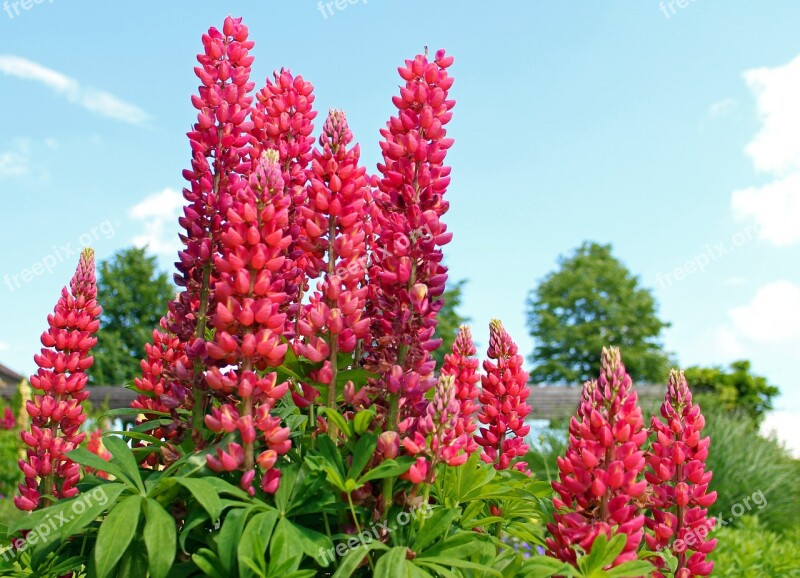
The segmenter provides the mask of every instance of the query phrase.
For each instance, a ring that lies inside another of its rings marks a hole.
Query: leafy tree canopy
[[[721,367],[706,368],[695,366],[688,368],[685,373],[688,382],[693,392],[706,396],[706,401],[711,401],[727,410],[740,410],[746,412],[754,421],[756,425],[760,423],[766,413],[773,408],[773,400],[779,393],[778,387],[769,384],[767,378],[751,373],[751,362],[747,360],[741,360],[732,363],[728,370]]]
[[[146,249],[128,248],[120,251],[98,265],[98,300],[103,309],[97,345],[93,351],[95,362],[89,371],[90,383],[97,385],[119,385],[130,381],[141,372],[139,362],[144,356],[144,344],[150,342],[152,330],[157,327],[161,318],[166,312],[168,303],[174,297],[175,289],[166,274],[158,271],[155,257],[146,255]]]
[[[435,338],[440,338],[444,341],[439,348],[431,353],[432,357],[437,361],[437,367],[441,367],[444,362],[444,355],[451,352],[453,343],[457,335],[459,326],[470,322],[471,318],[460,315],[458,311],[462,304],[463,288],[467,281],[466,279],[462,279],[446,289],[442,297],[444,304],[438,313],[437,318],[437,328],[435,334]]]
[[[661,331],[670,325],[658,319],[656,301],[650,291],[639,286],[639,280],[613,255],[611,246],[586,241],[571,256],[559,258],[559,269],[545,277],[538,287],[530,292],[527,304],[527,324],[536,346],[530,360],[533,365],[532,378],[535,382],[578,384],[599,374],[600,354],[603,346],[616,346],[621,349],[624,362],[631,376],[638,382],[665,383],[670,362],[660,343]]]

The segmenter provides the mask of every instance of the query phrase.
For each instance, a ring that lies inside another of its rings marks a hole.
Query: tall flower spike
[[[26,405],[26,410],[31,418],[30,430],[22,431],[22,440],[28,447],[25,458],[18,461],[24,476],[24,483],[19,485],[20,495],[14,498],[15,505],[21,510],[33,510],[41,506],[43,494],[61,499],[76,496],[79,491],[75,486],[79,478],[80,467],[64,455],[78,447],[86,436],[78,430],[87,418],[81,403],[90,395],[85,388],[88,378],[86,371],[94,362],[89,353],[98,340],[94,336],[99,327],[99,317],[102,310],[95,301],[97,293],[93,251],[87,248],[82,251],[79,264],[68,289],[63,288],[53,314],[48,316],[49,328],[40,336],[43,347],[40,354],[34,357],[39,369],[31,378],[31,385],[37,393]]]
[[[319,141],[320,148],[314,151],[307,206],[298,208],[304,222],[300,245],[308,256],[306,270],[310,278],[322,277],[308,304],[303,307],[297,325],[299,338],[294,344],[295,353],[324,365],[317,373],[317,382],[334,385],[329,389],[328,407],[335,407],[337,397],[336,378],[339,353],[352,353],[360,341],[368,340],[370,321],[364,315],[367,288],[364,282],[366,270],[367,203],[369,198],[365,167],[359,165],[360,149],[358,144],[348,148],[354,139],[343,112],[331,109]]]
[[[181,444],[187,424],[178,409],[185,407],[188,392],[185,384],[191,381],[192,365],[185,352],[185,343],[168,330],[173,325],[170,314],[160,320],[161,329],[154,329],[152,333],[152,343],[145,345],[146,358],[140,362],[142,373],[141,377],[134,380],[135,387],[142,393],[131,404],[132,408],[141,410],[142,420],[137,420],[137,426],[144,422],[160,424],[144,433],[167,442]],[[151,453],[146,456],[145,461],[151,467],[166,463],[163,456],[172,457],[173,452],[160,454]],[[162,425],[159,414],[151,412],[162,412],[171,414],[173,423]],[[145,447],[147,442],[135,442],[135,447]]]
[[[470,328],[466,325],[459,327],[457,336],[452,347],[452,353],[446,354],[444,364],[441,370],[441,375],[452,375],[454,378],[456,398],[459,404],[459,412],[453,428],[447,434],[448,439],[455,439],[466,434],[467,438],[466,453],[471,454],[478,449],[478,445],[474,438],[474,433],[477,428],[475,417],[478,407],[476,402],[479,394],[479,389],[477,385],[480,380],[478,368],[479,362],[475,355],[477,351],[472,339]]]
[[[692,396],[683,373],[673,369],[669,377],[666,398],[660,410],[663,420],[653,415],[651,422],[656,437],[648,458],[649,469],[644,476],[653,488],[652,507],[653,518],[646,519],[645,523],[651,532],[644,537],[651,550],[671,549],[677,558],[676,578],[704,577],[710,575],[714,564],[705,558],[716,547],[717,539],[707,539],[716,521],[708,515],[708,508],[716,501],[716,492],[708,492],[708,485],[712,477],[712,471],[706,471],[705,464],[711,438],[701,436],[705,421],[698,405],[692,405]],[[657,571],[652,575],[663,578],[663,574]]]
[[[306,283],[303,272],[310,257],[299,244],[303,231],[303,216],[300,209],[308,203],[307,188],[309,177],[308,166],[312,159],[314,118],[318,115],[313,109],[314,96],[312,84],[304,80],[302,76],[293,76],[289,69],[274,72],[274,81],[267,80],[265,87],[256,94],[256,101],[252,115],[253,123],[252,155],[255,162],[264,150],[277,150],[284,184],[284,191],[292,201],[289,207],[289,233],[292,239],[284,269],[282,273],[286,281],[287,298],[281,310],[287,314],[286,335],[291,338],[295,330],[295,322]]]
[[[373,283],[368,312],[372,320],[372,341],[369,349],[368,366],[378,373],[390,375],[379,387],[388,391],[392,400],[388,418],[391,427],[395,419],[412,421],[424,414],[426,405],[424,394],[435,382],[433,375],[434,363],[429,354],[442,343],[433,337],[447,277],[441,249],[452,237],[440,219],[450,206],[443,197],[450,181],[450,168],[442,164],[454,140],[446,137],[445,125],[451,120],[455,102],[447,97],[454,80],[447,72],[454,60],[441,49],[431,61],[426,55],[418,55],[398,69],[404,84],[393,101],[398,111],[381,131],[383,160],[378,166],[381,176],[373,213],[375,237],[369,276]]]
[[[518,353],[518,349],[499,320],[492,320],[490,324],[490,344],[488,350],[489,359],[483,365],[486,375],[482,377],[482,390],[479,397],[482,406],[477,418],[483,426],[475,439],[478,444],[483,447],[482,458],[486,463],[493,463],[496,469],[508,469],[516,458],[524,456],[528,448],[523,439],[530,432],[530,426],[525,425],[525,420],[531,409],[527,402],[530,392],[527,386],[529,375],[523,368],[523,358]],[[526,463],[519,461],[512,466],[526,472]]]
[[[576,417],[572,418],[569,425],[569,444],[565,458],[558,457],[559,481],[552,484],[558,495],[554,500],[554,523],[547,526],[552,537],[546,540],[551,555],[571,564],[576,564],[575,545],[589,552],[596,537],[602,532],[608,539],[614,534],[625,534],[628,539],[623,550],[613,563],[612,567],[636,558],[643,534],[644,516],[637,510],[636,499],[643,495],[647,483],[639,478],[646,464],[642,448],[647,436],[636,392],[621,360],[619,349],[603,349],[600,380],[585,383]]]
[[[290,449],[289,430],[281,427],[279,418],[269,415],[275,402],[286,394],[289,385],[277,382],[277,373],[264,371],[282,364],[288,345],[281,340],[286,318],[279,308],[287,296],[281,289],[285,283],[279,274],[286,258],[285,252],[291,240],[287,232],[289,196],[285,193],[276,151],[265,151],[248,184],[238,192],[229,210],[221,238],[221,252],[214,261],[220,274],[215,286],[217,305],[211,323],[215,330],[214,341],[208,344],[208,355],[219,364],[209,369],[206,376],[209,387],[228,402],[205,416],[205,424],[216,433],[239,431],[241,441],[219,450],[217,457],[209,456],[208,465],[216,471],[243,470],[242,487],[254,495],[255,465],[260,466],[261,486],[264,491],[276,491],[280,473],[272,468],[278,455],[284,454]],[[233,365],[232,370],[219,368]]]
[[[200,80],[199,95],[192,95],[192,103],[198,111],[197,122],[188,134],[193,154],[191,169],[183,172],[191,186],[182,192],[188,203],[179,222],[185,232],[180,236],[185,248],[179,254],[175,283],[183,289],[176,300],[170,304],[172,326],[168,328],[187,344],[186,353],[196,364],[187,385],[192,389],[192,402],[197,408],[193,424],[197,430],[204,411],[202,363],[205,359],[205,332],[208,314],[215,308],[213,258],[221,249],[221,234],[222,222],[238,190],[245,186],[250,167],[245,158],[252,125],[248,118],[251,111],[252,97],[247,95],[255,85],[249,80],[253,57],[248,54],[254,43],[248,39],[248,29],[239,19],[228,16],[221,31],[212,27],[202,38],[204,51],[196,57],[200,64],[194,71]]]

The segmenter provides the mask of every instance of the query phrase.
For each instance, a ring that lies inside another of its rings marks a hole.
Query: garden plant
[[[24,514],[6,528],[11,547],[1,552],[0,575],[48,577],[281,577],[346,576],[539,577],[709,576],[714,521],[707,511],[715,499],[705,461],[711,450],[702,415],[681,372],[670,373],[660,414],[646,424],[619,349],[602,349],[599,379],[585,383],[577,415],[570,420],[568,447],[551,482],[532,477],[526,462],[530,389],[517,346],[499,321],[490,322],[486,358],[481,364],[469,328],[461,327],[440,368],[431,358],[441,343],[434,336],[447,278],[442,249],[452,239],[443,221],[451,170],[444,162],[453,143],[445,128],[453,116],[451,57],[442,50],[415,55],[400,67],[401,86],[380,143],[382,158],[375,176],[368,174],[343,111],[330,110],[314,138],[314,91],[309,81],[282,68],[258,91],[250,78],[253,42],[242,20],[230,17],[203,35],[196,73],[201,85],[192,99],[198,118],[188,135],[191,149],[175,281],[181,290],[154,331],[132,386],[138,396],[130,408],[106,413],[134,424],[125,431],[88,435],[83,405],[100,316],[92,250],[83,251],[75,274],[48,319],[25,413],[31,421],[21,434],[26,450],[19,464],[24,478],[13,501]]]

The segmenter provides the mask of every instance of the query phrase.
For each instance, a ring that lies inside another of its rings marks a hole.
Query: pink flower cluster
[[[552,484],[558,495],[554,500],[554,523],[548,525],[551,537],[546,540],[550,553],[563,561],[576,563],[575,545],[588,552],[597,536],[602,533],[609,538],[615,533],[626,534],[626,544],[612,566],[635,559],[643,534],[644,517],[639,511],[635,500],[644,494],[647,483],[639,478],[645,467],[645,458],[642,450],[647,434],[632,382],[622,363],[619,350],[603,348],[600,379],[585,384],[577,416],[571,419],[569,427],[569,444],[566,457],[558,459],[559,481]]]
[[[277,373],[257,373],[281,365],[288,347],[281,339],[287,316],[279,310],[287,294],[282,290],[286,282],[281,275],[291,237],[287,234],[289,197],[286,193],[276,151],[264,151],[246,186],[239,189],[228,211],[221,236],[221,253],[214,258],[219,277],[215,283],[216,309],[210,323],[215,330],[214,341],[207,344],[208,355],[219,363],[207,371],[206,379],[210,388],[227,401],[219,408],[213,408],[205,418],[206,425],[216,433],[239,431],[243,445],[232,443],[225,449],[218,449],[218,457],[208,457],[209,466],[216,471],[245,470],[241,485],[254,495],[255,462],[261,467],[261,487],[266,493],[277,490],[281,472],[272,468],[278,456],[290,450],[289,429],[281,426],[280,419],[269,414],[276,401],[288,392],[288,383],[277,383]],[[237,369],[219,369],[231,365]]]
[[[250,162],[246,159],[252,123],[249,119],[253,97],[248,94],[255,85],[249,79],[253,58],[248,52],[255,44],[248,39],[248,30],[239,19],[227,17],[222,32],[213,27],[203,37],[204,52],[198,55],[199,66],[194,69],[201,82],[198,95],[192,95],[192,103],[198,111],[197,122],[188,134],[193,154],[191,169],[183,172],[191,187],[183,191],[188,203],[179,221],[186,234],[181,237],[185,247],[180,253],[175,281],[183,290],[171,305],[171,329],[187,346],[187,353],[191,359],[204,358],[203,336],[207,312],[214,304],[211,275],[214,255],[220,251],[222,221],[231,205],[235,192],[246,185],[245,175]],[[192,386],[201,386],[202,376],[194,374]]]
[[[12,430],[16,426],[16,422],[15,417],[11,408],[5,408],[3,417],[0,421],[0,430]]]
[[[40,354],[34,358],[40,369],[30,378],[31,385],[37,392],[25,408],[31,418],[30,430],[21,433],[22,440],[28,447],[25,459],[18,461],[25,478],[19,487],[20,495],[14,498],[15,505],[22,510],[33,510],[39,507],[43,495],[64,498],[74,497],[79,492],[75,485],[79,478],[80,466],[66,458],[67,453],[78,447],[86,436],[79,429],[86,419],[82,403],[90,394],[85,388],[88,378],[86,371],[94,362],[89,353],[95,344],[101,310],[96,301],[97,293],[94,266],[94,255],[92,249],[84,249],[69,288],[63,288],[53,314],[48,316],[48,328],[41,336],[43,347]]]
[[[705,468],[710,438],[700,438],[705,422],[698,405],[692,403],[692,396],[683,373],[673,370],[669,377],[666,398],[660,410],[663,420],[654,415],[651,424],[656,436],[648,460],[649,469],[644,476],[653,488],[652,505],[653,517],[646,519],[647,527],[653,532],[645,537],[649,548],[659,551],[670,547],[678,559],[675,578],[691,578],[711,575],[714,564],[705,558],[716,547],[717,539],[707,539],[715,520],[709,517],[708,508],[716,501],[716,492],[708,492],[708,486],[713,474]],[[655,571],[654,576],[663,578],[663,574]]]
[[[369,274],[372,286],[368,311],[372,321],[372,341],[367,364],[380,374],[389,374],[383,386],[392,396],[402,396],[402,412],[390,411],[390,419],[403,419],[424,414],[426,403],[423,394],[436,382],[433,376],[434,364],[428,353],[441,345],[434,337],[437,314],[448,273],[442,262],[442,248],[452,237],[440,219],[449,207],[443,197],[450,181],[450,168],[442,164],[454,140],[446,137],[445,125],[451,120],[454,101],[447,98],[454,79],[446,72],[454,60],[440,49],[432,61],[425,55],[418,55],[398,70],[405,83],[393,100],[399,111],[381,132],[383,161],[378,167],[381,174],[372,217],[375,229],[374,249]]]
[[[337,394],[336,379],[338,353],[352,353],[360,341],[368,340],[370,320],[364,316],[367,288],[364,283],[366,268],[367,204],[370,198],[365,168],[359,165],[360,148],[357,144],[348,148],[354,138],[342,111],[330,110],[319,141],[320,149],[314,149],[307,205],[298,208],[304,225],[299,244],[308,258],[306,272],[310,278],[322,277],[308,303],[302,309],[297,322],[298,339],[294,343],[295,353],[323,366],[314,375],[317,382],[330,386],[328,405],[334,406]]]
[[[307,203],[308,166],[311,161],[314,138],[312,134],[317,113],[313,108],[314,97],[312,84],[304,80],[302,76],[293,76],[288,69],[274,72],[274,81],[267,80],[266,85],[256,95],[256,102],[252,112],[253,129],[251,141],[252,145],[251,155],[255,161],[264,150],[277,150],[285,189],[291,201],[288,211],[289,226],[288,231],[292,241],[283,273],[286,283],[286,292],[289,297],[282,306],[282,311],[287,314],[287,336],[291,337],[294,333],[294,324],[302,294],[306,289],[306,281],[303,274],[309,257],[300,245],[303,228],[303,216],[300,209]]]
[[[440,374],[454,376],[455,395],[459,405],[459,411],[452,428],[446,432],[446,441],[454,440],[466,434],[467,440],[465,449],[469,455],[478,450],[478,445],[474,438],[474,433],[477,428],[475,415],[478,410],[477,400],[479,395],[478,381],[480,381],[479,362],[475,356],[477,351],[472,339],[470,328],[466,326],[461,326],[452,347],[452,352],[445,355],[444,363]]]
[[[527,386],[529,375],[523,368],[523,358],[518,353],[518,349],[499,320],[493,320],[490,324],[490,342],[488,350],[489,359],[484,362],[485,375],[481,377],[482,385],[479,400],[482,405],[477,419],[484,425],[476,437],[476,441],[483,449],[481,456],[485,462],[494,464],[497,469],[508,469],[515,459],[524,456],[528,448],[523,439],[531,429],[524,421],[532,409],[527,403],[530,392]],[[526,464],[520,460],[513,465],[517,470],[526,471]]]

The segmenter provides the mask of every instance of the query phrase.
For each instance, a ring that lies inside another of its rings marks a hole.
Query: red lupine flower
[[[187,424],[177,410],[185,405],[188,392],[185,384],[191,382],[192,366],[185,352],[185,343],[167,329],[172,326],[171,313],[160,321],[161,329],[152,330],[152,344],[145,344],[146,359],[141,361],[142,376],[133,380],[137,390],[143,393],[131,403],[131,408],[140,409],[144,418],[137,421],[137,426],[146,421],[159,420],[162,416],[150,412],[165,412],[173,415],[173,420],[171,424],[156,426],[145,433],[161,440],[180,443]],[[149,453],[144,462],[151,467],[164,462],[162,453]],[[134,447],[144,447],[147,443],[134,441]]]
[[[16,424],[15,417],[11,408],[6,407],[4,411],[4,415],[0,422],[0,430],[11,430],[15,428]]]
[[[281,292],[285,282],[279,273],[286,259],[285,252],[291,240],[287,233],[289,196],[285,194],[276,151],[265,151],[248,184],[238,191],[228,212],[221,236],[221,253],[214,260],[219,277],[215,285],[217,304],[211,323],[215,330],[215,340],[207,345],[208,355],[222,366],[233,366],[237,369],[209,368],[206,378],[209,387],[221,397],[233,400],[205,417],[206,425],[214,432],[239,432],[243,444],[231,444],[227,451],[220,449],[217,459],[209,455],[209,466],[217,471],[243,469],[242,486],[252,495],[257,446],[262,443],[278,454],[285,454],[291,445],[288,441],[289,429],[280,427],[280,420],[268,414],[275,402],[288,392],[288,384],[277,382],[277,373],[256,373],[282,364],[288,345],[280,341],[285,325],[285,314],[278,311],[287,294]],[[263,466],[266,462],[261,458],[257,463]]]
[[[298,339],[294,344],[295,353],[316,362],[324,361],[324,365],[315,375],[317,382],[335,385],[339,353],[352,353],[360,341],[368,340],[370,321],[363,316],[368,287],[364,283],[366,268],[366,207],[369,195],[364,167],[359,165],[360,148],[357,144],[348,149],[353,137],[343,112],[331,109],[320,137],[320,148],[314,151],[307,206],[298,208],[304,224],[299,245],[308,257],[306,271],[310,278],[322,277],[308,304],[304,306],[297,322]],[[337,390],[335,386],[329,389],[329,406],[335,405]]]
[[[87,442],[86,449],[106,461],[110,460],[112,456],[105,448],[102,441],[103,432],[100,428],[91,432],[89,436],[89,441]],[[85,467],[86,471],[104,479],[108,479],[108,473],[101,471],[96,471],[91,468]]]
[[[450,168],[442,164],[453,140],[446,137],[445,125],[451,120],[454,101],[447,98],[454,79],[447,74],[454,59],[440,49],[431,62],[426,55],[418,55],[398,70],[405,83],[393,100],[399,111],[381,132],[383,160],[378,166],[381,176],[373,213],[375,235],[370,272],[371,288],[369,314],[372,319],[372,341],[369,345],[368,366],[377,372],[392,375],[377,386],[393,395],[388,420],[412,420],[424,414],[426,405],[424,393],[434,385],[434,363],[429,354],[442,343],[433,337],[447,277],[447,269],[443,266],[441,247],[449,242],[452,236],[440,220],[450,205],[442,198],[450,181]],[[400,429],[408,429],[411,424],[400,424]]]
[[[188,134],[193,154],[191,169],[183,172],[191,186],[182,192],[188,203],[179,222],[185,232],[180,236],[186,248],[179,252],[175,282],[183,288],[176,301],[170,303],[170,330],[185,344],[187,357],[197,362],[185,386],[200,397],[203,386],[202,363],[207,361],[204,338],[208,315],[215,310],[213,257],[221,251],[222,222],[237,192],[246,185],[251,163],[246,159],[252,124],[248,118],[251,112],[252,96],[247,95],[255,86],[249,79],[253,57],[248,54],[254,43],[248,39],[248,29],[239,19],[228,16],[221,31],[212,27],[202,38],[204,51],[197,56],[200,65],[194,70],[200,80],[199,95],[192,95],[192,103],[198,111],[197,122]],[[205,405],[204,399],[190,399],[189,404]]]
[[[626,546],[611,566],[635,559],[643,534],[644,516],[639,512],[635,502],[645,492],[646,482],[639,479],[646,463],[642,448],[647,436],[636,392],[621,360],[619,349],[603,349],[599,382],[592,381],[585,384],[576,417],[571,418],[569,429],[569,444],[566,457],[558,459],[559,481],[552,484],[558,495],[554,500],[554,523],[547,526],[552,536],[546,540],[551,555],[571,564],[576,562],[575,545],[589,552],[595,539],[601,532],[609,539],[614,534],[627,534]]]
[[[466,450],[469,455],[478,450],[478,445],[474,438],[474,433],[477,428],[475,414],[478,410],[477,400],[479,393],[478,383],[480,379],[478,368],[479,362],[475,355],[477,350],[472,340],[471,332],[469,326],[461,326],[452,347],[452,353],[446,354],[444,364],[441,370],[441,375],[453,375],[455,382],[455,395],[460,407],[458,415],[453,428],[447,433],[448,439],[455,439],[465,434],[467,435],[467,443]]]
[[[483,367],[486,375],[481,377],[483,387],[478,398],[482,405],[477,418],[484,425],[474,440],[483,447],[482,458],[486,463],[493,463],[496,469],[508,469],[516,458],[524,456],[528,448],[523,439],[530,432],[530,427],[524,423],[531,409],[527,402],[530,392],[527,386],[529,375],[523,368],[523,358],[518,353],[518,349],[499,320],[493,320],[490,324],[490,344],[488,350],[489,360],[484,362]],[[525,462],[516,462],[513,467],[522,471],[527,471]]]
[[[307,185],[309,177],[308,165],[311,161],[314,138],[312,134],[314,126],[312,122],[317,115],[313,108],[314,97],[312,84],[304,80],[302,76],[293,76],[288,69],[274,72],[274,81],[267,80],[266,85],[256,95],[256,102],[253,110],[252,149],[251,153],[256,161],[262,152],[270,149],[278,151],[285,192],[290,198],[288,231],[292,241],[283,273],[286,283],[285,290],[288,297],[282,306],[282,312],[287,314],[287,337],[291,338],[295,330],[294,324],[306,284],[303,272],[310,256],[299,246],[303,230],[303,216],[300,209],[307,204]]]
[[[715,547],[718,540],[707,538],[716,521],[708,515],[708,509],[716,500],[717,492],[708,492],[708,486],[713,474],[705,469],[710,439],[700,437],[705,423],[700,407],[692,402],[692,396],[683,373],[673,369],[669,376],[667,394],[660,410],[663,421],[656,416],[652,417],[651,425],[656,437],[648,458],[650,470],[644,475],[654,490],[651,502],[652,519],[644,520],[651,532],[644,537],[649,548],[658,551],[671,547],[678,561],[675,577],[686,578],[709,576],[713,568],[713,562],[705,560]],[[663,578],[662,574],[657,571],[652,575]]]
[[[404,473],[402,478],[413,481],[424,466],[427,475],[426,482],[433,483],[436,465],[442,463],[452,466],[459,466],[466,462],[469,456],[467,451],[469,436],[464,433],[455,437],[453,433],[460,416],[460,403],[456,396],[455,379],[453,375],[441,375],[434,392],[434,396],[427,407],[426,414],[418,419],[416,428],[402,442],[403,447],[409,455],[419,456],[416,465],[418,469]],[[420,460],[420,457],[427,457],[425,467]]]
[[[90,353],[97,340],[94,336],[99,327],[99,317],[102,310],[96,302],[96,287],[93,250],[87,248],[81,253],[80,262],[68,288],[63,288],[53,314],[48,316],[49,329],[42,334],[41,339],[44,348],[34,358],[40,369],[30,379],[32,387],[39,392],[25,406],[31,418],[30,431],[23,431],[21,437],[28,447],[26,459],[18,461],[26,479],[19,487],[21,495],[14,498],[15,505],[22,510],[38,509],[43,493],[59,499],[73,497],[78,493],[77,484],[80,471],[79,465],[69,460],[65,454],[80,446],[86,435],[78,430],[87,418],[81,404],[90,394],[85,388],[88,378],[86,371],[94,363]]]

